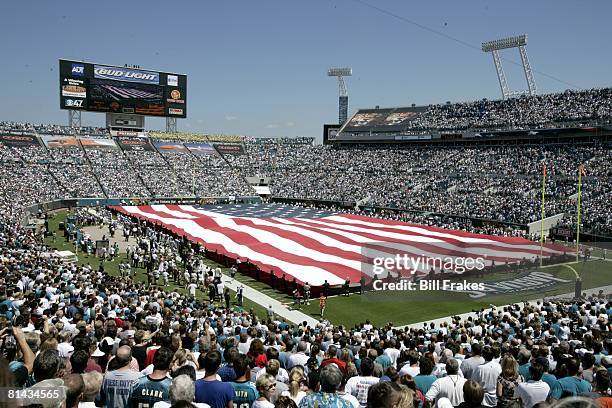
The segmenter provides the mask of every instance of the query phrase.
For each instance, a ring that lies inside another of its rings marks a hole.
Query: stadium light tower
[[[502,93],[502,97],[504,100],[514,96],[525,94],[532,96],[536,94],[536,83],[531,69],[526,50],[527,40],[527,34],[495,40],[482,43],[482,52],[492,52],[493,59]],[[520,55],[524,72],[528,87],[528,91],[510,91],[508,86],[499,55],[499,51],[505,49],[518,48]]]
[[[327,70],[327,75],[331,77],[337,77],[339,85],[339,124],[343,125],[346,121],[348,116],[348,94],[346,85],[343,77],[348,76],[352,76],[352,68],[331,68]]]

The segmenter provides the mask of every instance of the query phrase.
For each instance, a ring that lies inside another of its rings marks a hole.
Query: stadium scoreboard
[[[67,60],[59,60],[60,86],[60,109],[77,110],[95,112],[165,117],[186,118],[186,101],[187,79],[186,75],[140,69]]]

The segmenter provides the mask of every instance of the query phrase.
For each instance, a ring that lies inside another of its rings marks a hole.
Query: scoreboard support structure
[[[81,127],[81,111],[77,110],[68,110],[68,115],[69,127],[73,128],[77,127]]]
[[[166,117],[166,132],[169,133],[176,133],[177,131],[177,118],[173,117]]]

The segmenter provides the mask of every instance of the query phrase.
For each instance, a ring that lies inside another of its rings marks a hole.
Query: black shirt
[[[132,355],[138,362],[140,370],[142,370],[147,367],[145,365],[147,347],[146,345],[142,345],[140,346],[136,346],[132,347]]]

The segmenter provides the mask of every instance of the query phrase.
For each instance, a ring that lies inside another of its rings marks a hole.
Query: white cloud
[[[235,116],[229,115],[226,115],[225,118],[226,121],[233,121],[239,119]]]
[[[287,123],[286,121],[286,125],[287,127],[291,127],[295,126],[295,123],[293,121],[288,121]]]
[[[280,127],[278,124],[267,124],[269,125],[265,125],[264,128],[269,129],[276,129]]]

